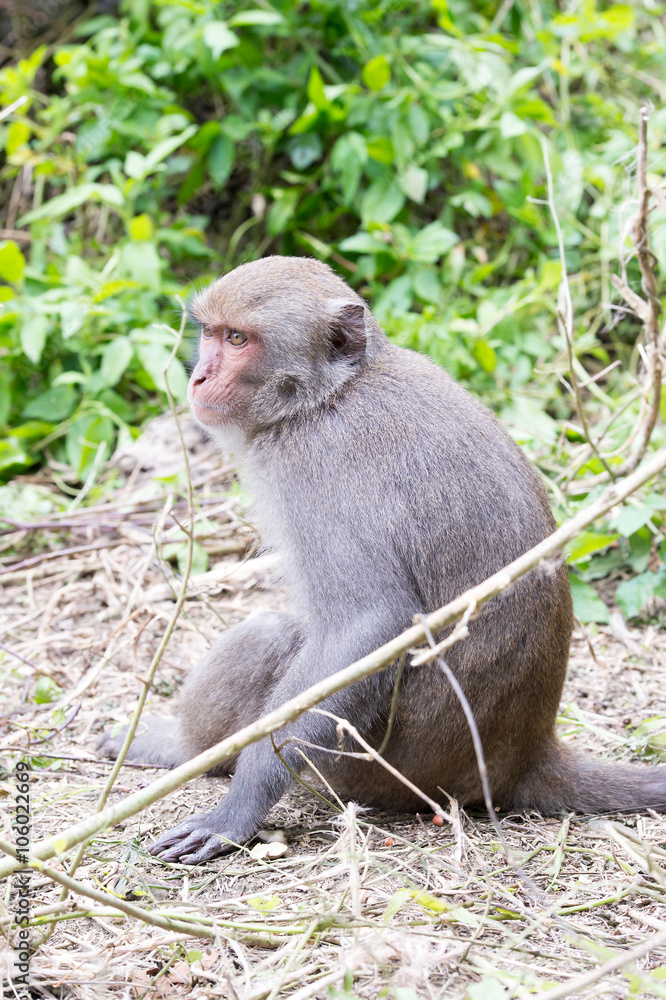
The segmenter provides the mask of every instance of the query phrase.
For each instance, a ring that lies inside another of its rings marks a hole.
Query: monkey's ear
[[[327,301],[328,310],[331,316],[330,329],[330,360],[344,359],[348,361],[356,361],[364,356],[367,344],[367,333],[365,319],[365,308],[361,303],[353,302],[343,299],[333,299]]]

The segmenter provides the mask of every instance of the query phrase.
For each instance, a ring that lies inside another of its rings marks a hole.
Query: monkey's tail
[[[534,808],[547,815],[566,810],[583,813],[638,812],[649,808],[666,813],[666,766],[641,764],[624,764],[600,760],[576,752],[555,739],[537,765],[519,787],[512,803],[514,808],[523,809]]]

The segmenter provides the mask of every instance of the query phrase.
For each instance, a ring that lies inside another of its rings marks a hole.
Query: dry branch
[[[583,403],[580,386],[575,368],[575,358],[573,342],[574,333],[573,329],[574,321],[573,303],[568,278],[564,239],[555,202],[553,180],[546,140],[542,136],[542,150],[547,180],[548,204],[556,231],[560,259],[561,271],[560,294],[564,300],[564,312],[558,308],[558,322],[566,343],[569,365],[569,374],[577,412],[585,438],[593,452],[605,468],[609,477],[613,479],[617,478],[593,441]]]
[[[570,980],[551,990],[542,994],[542,1000],[557,1000],[577,993],[586,987],[615,971],[637,961],[656,949],[666,945],[666,931],[662,931],[638,946],[625,952],[615,955],[612,959],[583,975]],[[531,993],[525,995],[532,997]]]
[[[620,450],[624,450],[634,442],[631,454],[619,465],[610,468],[598,449],[604,434],[592,440],[584,421],[585,436],[591,451],[600,458],[607,470],[588,480],[570,482],[569,491],[584,493],[612,478],[628,475],[636,469],[646,453],[659,414],[662,391],[663,365],[659,325],[661,307],[655,274],[655,259],[650,249],[649,236],[650,199],[655,194],[647,185],[647,131],[649,112],[644,106],[641,110],[637,156],[637,212],[631,227],[631,237],[641,273],[644,298],[629,287],[624,274],[622,279],[615,275],[611,275],[611,281],[630,308],[642,322],[645,342],[645,359],[646,373],[641,391],[642,401],[637,423],[629,439]],[[654,198],[659,205],[662,191]]]
[[[644,456],[659,413],[661,396],[663,367],[660,352],[659,320],[661,309],[654,269],[655,259],[649,246],[649,205],[652,192],[647,184],[647,128],[649,117],[648,109],[644,107],[641,111],[637,164],[638,210],[632,228],[632,237],[642,277],[642,285],[647,301],[640,300],[641,306],[632,306],[643,323],[646,343],[647,365],[645,384],[645,413],[640,426],[634,451],[616,471],[616,475],[624,475],[633,471]],[[628,288],[620,282],[613,282],[627,302],[632,305],[631,299],[640,298],[633,293],[630,299],[627,295]],[[651,393],[651,403],[646,404]]]

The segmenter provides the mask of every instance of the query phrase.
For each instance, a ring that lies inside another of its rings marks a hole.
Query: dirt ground
[[[38,871],[31,876],[31,996],[64,998],[221,997],[236,1000],[388,997],[397,1000],[449,997],[494,1000],[516,996],[666,996],[666,821],[656,814],[603,817],[503,815],[500,823],[512,855],[509,861],[488,818],[454,811],[454,827],[432,825],[432,813],[398,817],[342,804],[332,809],[304,787],[294,788],[270,813],[266,828],[278,834],[271,858],[263,842],[195,869],[159,862],[145,852],[155,836],[193,812],[208,809],[227,787],[223,779],[200,778],[94,838],[72,876],[84,887],[113,893],[108,902],[70,893]],[[38,528],[15,517],[1,543],[0,668],[2,717],[0,803],[4,840],[14,844],[15,763],[31,747],[32,844],[94,813],[109,768],[94,753],[97,733],[131,714],[153,654],[172,617],[179,583],[176,564],[165,560],[180,539],[188,511],[173,423],[168,418],[157,423],[88,493],[63,510],[47,507]],[[197,539],[210,558],[210,571],[196,579],[157,672],[146,710],[171,715],[182,677],[222,628],[258,609],[278,606],[283,598],[266,557],[250,558],[257,539],[244,520],[232,469],[184,422],[190,454],[196,454]],[[666,732],[666,632],[654,627],[628,628],[616,613],[610,626],[577,630],[562,706],[561,735],[577,747],[613,757],[653,759],[637,726],[656,717],[655,732]],[[3,882],[0,922],[11,946],[16,944],[17,875]],[[147,785],[162,771],[124,766],[108,802]],[[3,996],[12,996],[13,952],[8,945],[2,959]],[[56,491],[44,475],[19,481],[23,491]],[[109,904],[129,900],[146,918],[125,915]],[[57,871],[70,870],[73,852],[50,863]]]

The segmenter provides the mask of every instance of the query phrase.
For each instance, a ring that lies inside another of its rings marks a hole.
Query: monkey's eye
[[[204,327],[202,327],[202,335],[203,337],[208,339],[212,338],[213,334],[212,331],[209,330]]]
[[[230,329],[228,332],[227,338],[230,344],[235,347],[240,347],[247,343],[247,336],[243,333],[234,329]]]

